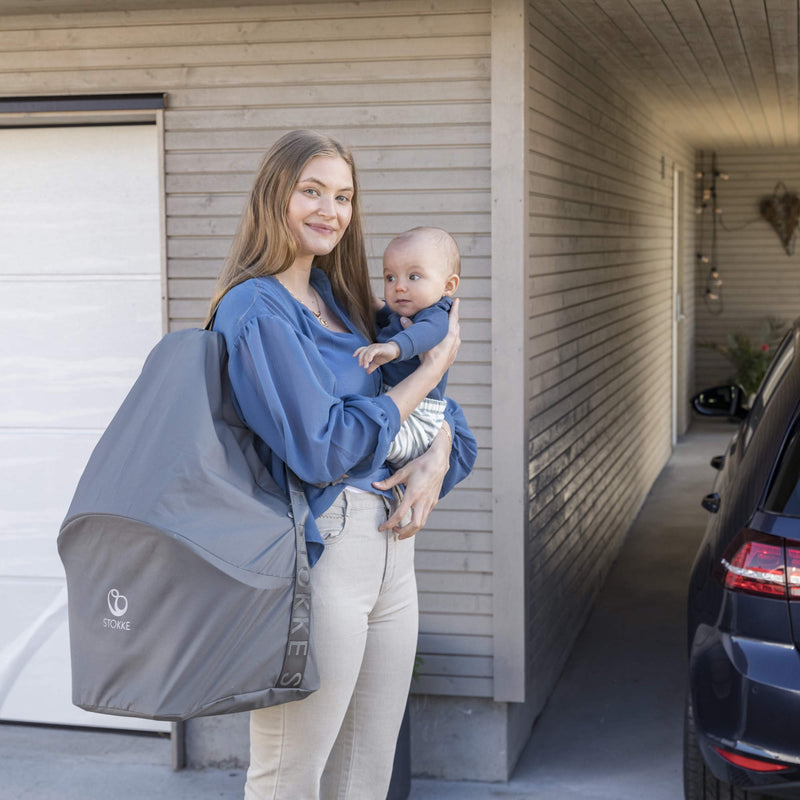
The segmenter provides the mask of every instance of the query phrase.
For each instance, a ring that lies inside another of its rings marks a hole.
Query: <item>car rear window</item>
[[[767,496],[764,508],[767,512],[788,516],[800,517],[800,424],[796,421],[792,432],[781,455],[780,460]]]

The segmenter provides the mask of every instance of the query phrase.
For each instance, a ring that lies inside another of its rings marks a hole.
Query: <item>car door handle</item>
[[[706,495],[701,502],[702,507],[712,513],[717,513],[720,506],[720,496],[716,493],[711,493]]]
[[[725,459],[725,455],[718,455],[711,458],[710,464],[713,468],[717,470],[721,470],[724,464]]]

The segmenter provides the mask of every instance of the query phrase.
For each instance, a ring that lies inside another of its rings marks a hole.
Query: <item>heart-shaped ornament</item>
[[[778,182],[772,195],[764,198],[761,202],[760,209],[762,215],[776,231],[787,254],[792,255],[795,247],[797,230],[800,219],[800,197],[795,193],[787,191],[784,183]],[[783,194],[778,193],[782,186]]]

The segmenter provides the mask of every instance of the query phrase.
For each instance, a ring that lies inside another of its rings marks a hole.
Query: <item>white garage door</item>
[[[158,143],[156,125],[0,129],[0,376],[0,679],[0,719],[168,731],[168,724],[86,713],[72,706],[63,570],[56,551],[56,537],[79,476],[93,446],[138,373],[145,356],[162,334]]]

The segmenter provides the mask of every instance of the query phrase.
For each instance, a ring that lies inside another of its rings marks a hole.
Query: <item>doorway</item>
[[[684,219],[684,172],[673,166],[672,284],[673,291],[672,318],[672,409],[671,438],[672,447],[676,445],[678,436],[685,432],[687,425],[686,392],[686,354],[684,301],[683,258],[685,240]]]

